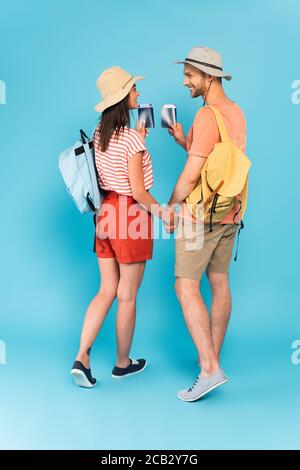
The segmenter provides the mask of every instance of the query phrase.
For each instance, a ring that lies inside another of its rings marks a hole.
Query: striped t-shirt
[[[132,192],[129,179],[128,166],[129,159],[139,152],[143,151],[143,159],[142,159],[144,178],[144,185],[146,190],[151,188],[154,180],[153,177],[151,157],[140,134],[134,129],[126,127],[120,133],[117,139],[115,131],[113,133],[106,151],[104,152],[101,151],[100,140],[99,124],[94,133],[94,138],[95,160],[98,173],[98,178],[100,187],[105,190],[111,190],[124,195],[132,196]]]

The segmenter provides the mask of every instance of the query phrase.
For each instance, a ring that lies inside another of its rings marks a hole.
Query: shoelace
[[[199,376],[198,376],[194,383],[188,390],[188,392],[194,391],[193,390],[197,384],[199,380]]]

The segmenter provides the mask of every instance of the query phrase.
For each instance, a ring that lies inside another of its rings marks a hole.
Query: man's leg
[[[220,360],[220,353],[229,322],[232,304],[229,283],[229,274],[225,273],[209,272],[208,270],[207,274],[212,291],[212,299],[210,321],[211,335],[214,349],[219,362]]]
[[[175,287],[178,299],[180,303],[187,326],[198,352],[201,365],[201,377],[208,377],[219,370],[219,363],[215,352],[211,334],[209,315],[200,292],[200,281],[176,277]]]
[[[229,275],[228,273],[233,249],[236,232],[238,227],[234,224],[227,224],[222,227],[223,233],[216,247],[213,252],[206,271],[212,291],[211,320],[211,331],[213,344],[219,361],[220,359],[220,353],[229,322],[231,310],[231,297],[229,285]]]

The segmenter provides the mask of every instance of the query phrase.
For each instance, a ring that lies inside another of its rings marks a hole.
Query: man
[[[178,392],[177,397],[185,401],[195,401],[215,388],[225,383],[228,379],[220,366],[220,353],[228,325],[231,309],[231,300],[228,271],[239,219],[236,215],[239,209],[239,205],[233,208],[222,221],[212,224],[213,231],[209,230],[209,223],[202,225],[204,238],[202,247],[193,249],[189,246],[185,237],[176,239],[176,263],[175,272],[176,278],[175,289],[190,333],[198,352],[201,371],[194,384],[186,390]],[[221,113],[230,139],[235,141],[238,146],[244,150],[246,137],[246,125],[244,115],[238,105],[227,97],[222,87],[222,78],[230,80],[231,76],[223,72],[221,57],[219,53],[211,49],[199,46],[193,48],[184,60],[175,63],[184,63],[184,86],[188,87],[192,98],[202,97],[206,105],[216,107]],[[185,166],[176,184],[168,205],[171,209],[181,203],[181,218],[188,223],[195,220],[191,215],[187,216],[185,200],[198,183],[203,165],[217,142],[221,141],[216,120],[212,110],[204,107],[197,112],[192,126],[186,138],[180,123],[170,126],[169,131],[177,143],[187,151],[187,158]],[[200,292],[200,282],[205,269],[212,291],[212,300],[210,317]]]

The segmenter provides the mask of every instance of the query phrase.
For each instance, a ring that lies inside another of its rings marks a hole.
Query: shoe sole
[[[192,402],[196,401],[204,396],[213,390],[229,381],[228,380],[227,378],[220,382],[219,382],[213,386],[196,396],[196,397],[188,399],[182,397],[177,394],[177,396],[180,400],[188,402]]]
[[[78,385],[80,387],[89,388],[93,388],[96,386],[97,382],[94,384],[93,384],[88,380],[83,371],[82,371],[78,369],[72,369],[71,372],[71,374],[77,386]]]
[[[113,374],[112,373],[112,378],[116,379],[120,379],[130,376],[138,374],[145,370],[147,366],[147,362],[146,362],[143,368],[138,371],[125,374],[121,376],[117,376]]]

